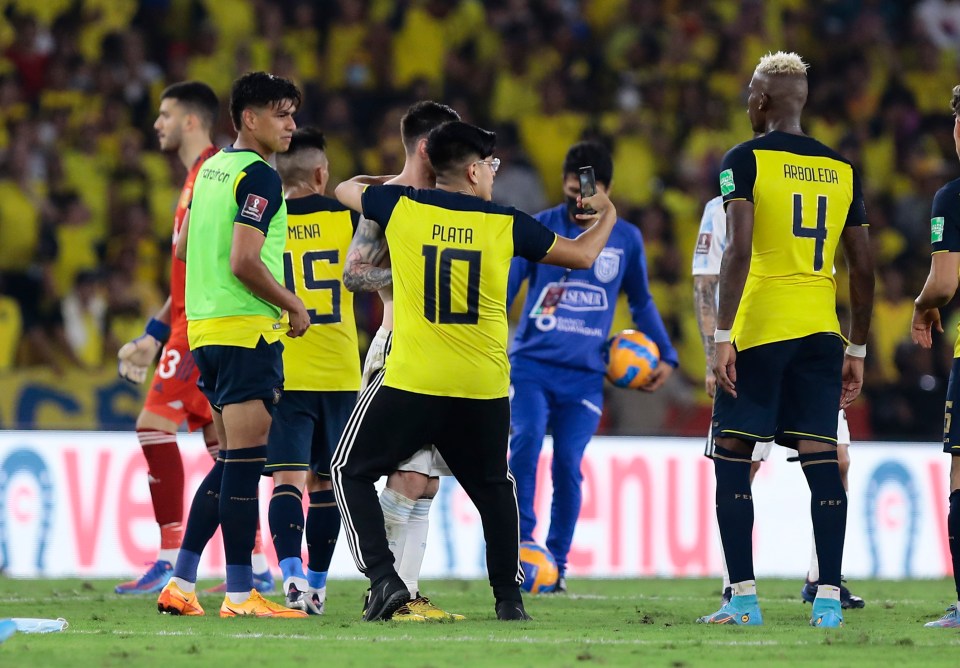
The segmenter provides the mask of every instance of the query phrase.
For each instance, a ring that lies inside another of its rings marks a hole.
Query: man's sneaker
[[[557,593],[566,594],[568,590],[567,589],[567,583],[565,575],[561,574],[558,578],[554,591]]]
[[[286,597],[286,605],[288,608],[300,610],[310,615],[322,615],[324,612],[325,603],[319,600],[319,595],[298,590],[294,584],[291,584]]]
[[[849,589],[843,584],[846,580],[842,578],[840,588],[840,600],[842,609],[857,609],[865,607],[865,602],[862,598],[851,593]],[[801,596],[804,601],[808,603],[813,603],[816,597],[818,589],[818,582],[806,580],[804,586],[801,591]]]
[[[955,628],[960,627],[960,613],[958,613],[957,605],[951,605],[946,609],[946,613],[939,619],[924,624],[925,627],[932,628]]]
[[[723,605],[728,604],[731,600],[733,595],[731,586],[728,586],[723,590],[721,600]]]
[[[159,595],[157,602],[158,611],[165,614],[189,616],[203,616],[205,613],[199,602],[195,592],[185,592],[175,582],[171,581],[164,586]]]
[[[426,622],[427,618],[420,614],[414,613],[408,604],[404,604],[394,613],[390,619],[390,621],[399,622]]]
[[[763,621],[761,612],[756,595],[734,596],[715,613],[697,619],[697,623],[744,625],[762,625]]]
[[[410,594],[404,582],[394,573],[391,577],[384,578],[371,588],[365,602],[363,617],[365,621],[389,620],[398,609],[411,600]]]
[[[173,573],[173,566],[170,562],[162,560],[158,560],[151,565],[144,575],[137,580],[119,584],[115,588],[115,593],[120,594],[133,594],[156,593],[162,590],[169,581]]]
[[[432,603],[428,598],[423,596],[418,593],[417,597],[405,605],[413,613],[421,616],[428,620],[437,621],[457,621],[466,619],[463,615],[454,613],[449,613],[441,609]]]
[[[307,618],[307,613],[302,610],[293,609],[266,599],[255,589],[251,589],[249,598],[242,603],[236,604],[231,602],[226,595],[220,609],[220,617],[249,616],[283,618]]]
[[[812,616],[810,622],[811,626],[822,628],[838,628],[844,626],[841,604],[840,601],[823,598],[817,598],[813,604]]]
[[[263,594],[272,593],[275,587],[275,582],[271,572],[268,570],[261,573],[253,573],[253,583],[254,589]],[[226,594],[226,581],[204,590],[204,593],[213,594]]]
[[[522,601],[505,600],[501,600],[496,603],[495,608],[498,620],[505,621],[532,621],[533,618],[525,611]]]

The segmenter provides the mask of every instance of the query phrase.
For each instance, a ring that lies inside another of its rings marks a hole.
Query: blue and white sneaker
[[[145,574],[137,580],[121,583],[115,587],[115,593],[120,594],[135,594],[156,593],[161,591],[169,581],[173,573],[173,566],[169,561],[159,560],[152,564]]]
[[[813,604],[812,616],[810,622],[811,626],[822,628],[838,628],[844,626],[841,604],[839,600],[823,598],[816,598]]]
[[[948,607],[946,613],[939,619],[924,624],[925,627],[932,628],[956,628],[960,627],[960,612],[958,612],[957,605],[954,604]]]
[[[697,619],[697,623],[716,624],[749,625],[762,625],[763,621],[761,612],[756,595],[734,596],[715,613]]]

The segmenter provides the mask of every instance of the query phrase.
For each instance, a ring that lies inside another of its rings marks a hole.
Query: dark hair
[[[960,116],[960,85],[956,85],[952,90],[951,108],[954,114]]]
[[[285,100],[290,100],[298,108],[301,102],[301,92],[295,84],[287,79],[264,72],[248,72],[233,82],[230,98],[230,114],[235,128],[239,131],[242,126],[242,113],[246,108],[274,106]]]
[[[322,132],[316,126],[305,126],[294,130],[289,148],[286,152],[277,154],[277,169],[284,183],[297,180],[306,180],[317,165],[315,161],[300,160],[309,150],[325,151],[325,138]]]
[[[191,113],[197,114],[204,128],[212,129],[216,124],[219,113],[219,102],[215,93],[207,84],[197,81],[186,81],[173,84],[166,88],[161,94],[160,100],[174,99]]]
[[[580,167],[593,166],[596,182],[602,183],[605,187],[609,187],[612,179],[613,169],[613,164],[610,152],[606,146],[596,141],[582,141],[573,145],[568,151],[563,164],[563,175],[577,174]]]
[[[455,121],[460,121],[460,115],[451,106],[427,100],[418,102],[411,106],[401,119],[401,137],[407,151],[412,152],[418,140],[427,135],[433,130],[444,123]]]
[[[452,121],[439,126],[429,134],[426,150],[434,171],[439,175],[456,168],[471,159],[481,159],[493,154],[496,144],[496,133],[459,121]]]
[[[291,156],[301,150],[313,149],[321,151],[325,151],[326,142],[323,132],[318,128],[314,126],[304,126],[298,128],[294,131],[288,151],[282,155]]]

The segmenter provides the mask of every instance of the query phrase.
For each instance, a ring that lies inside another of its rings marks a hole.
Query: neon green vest
[[[248,167],[257,162],[266,162],[253,151],[223,151],[206,160],[196,179],[188,226],[185,298],[187,321],[236,316],[263,316],[278,318],[282,309],[252,294],[234,275],[230,266],[230,254],[238,206],[235,193],[236,186]],[[287,224],[286,204],[281,196],[279,209],[270,222],[265,241],[260,254],[261,259],[277,281],[283,284],[283,261]]]

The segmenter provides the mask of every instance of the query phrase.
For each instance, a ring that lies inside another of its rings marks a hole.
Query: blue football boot
[[[734,596],[716,612],[698,619],[696,623],[744,625],[763,625],[763,619],[756,594]]]

